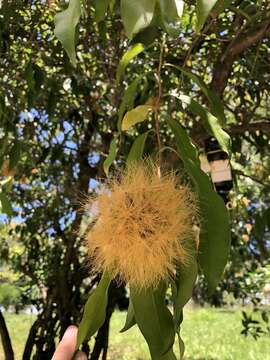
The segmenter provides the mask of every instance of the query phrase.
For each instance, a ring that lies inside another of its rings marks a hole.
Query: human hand
[[[76,326],[69,326],[65,332],[63,337],[59,344],[58,345],[56,350],[52,358],[52,360],[72,360],[76,348],[77,334],[78,330]],[[87,359],[86,355],[82,352],[78,352],[75,357],[74,360],[87,360]]]

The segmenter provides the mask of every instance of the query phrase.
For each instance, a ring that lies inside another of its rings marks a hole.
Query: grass
[[[214,309],[189,309],[185,310],[185,319],[183,325],[182,336],[185,342],[186,348],[185,360],[270,360],[270,339],[266,337],[261,337],[257,342],[250,337],[246,338],[240,334],[241,328],[241,312],[222,309],[218,310]],[[116,312],[113,316],[110,332],[110,344],[108,358],[110,360],[148,360],[150,359],[147,347],[141,335],[136,327],[134,327],[124,334],[120,334],[119,331],[123,325],[125,320],[125,313]],[[20,360],[29,329],[35,318],[28,315],[5,314],[15,353],[15,359]],[[4,359],[2,348],[0,346],[0,360]]]

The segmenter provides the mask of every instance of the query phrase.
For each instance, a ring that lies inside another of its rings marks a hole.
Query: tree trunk
[[[2,341],[3,349],[4,350],[5,360],[14,360],[14,354],[10,338],[9,333],[7,328],[6,323],[1,311],[0,312],[0,333]]]
[[[40,320],[38,318],[33,324],[28,335],[27,341],[26,342],[22,359],[25,360],[29,360],[31,357],[32,351],[35,344],[35,340],[36,334],[38,330]]]

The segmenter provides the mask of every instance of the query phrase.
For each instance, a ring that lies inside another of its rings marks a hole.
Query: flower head
[[[160,279],[166,279],[174,273],[175,263],[187,264],[189,257],[189,244],[193,241],[192,221],[197,212],[193,194],[187,186],[181,186],[177,183],[176,176],[172,173],[159,177],[154,166],[146,162],[128,168],[122,174],[119,180],[112,180],[109,184],[109,190],[98,195],[96,199],[97,212],[95,226],[87,233],[86,237],[89,254],[97,271],[107,271],[114,277],[118,276],[123,280],[137,287],[155,286]]]

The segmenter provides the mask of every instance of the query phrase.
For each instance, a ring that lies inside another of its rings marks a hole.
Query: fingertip
[[[66,330],[63,336],[62,340],[65,340],[76,337],[77,336],[78,328],[74,325],[70,325]]]
[[[62,338],[62,339],[58,345],[56,350],[53,356],[52,360],[71,360],[75,351],[77,339],[77,334],[78,330],[76,326],[72,325],[66,329],[66,330]]]
[[[87,358],[86,354],[80,351],[75,355],[75,356],[74,360],[87,360]]]

